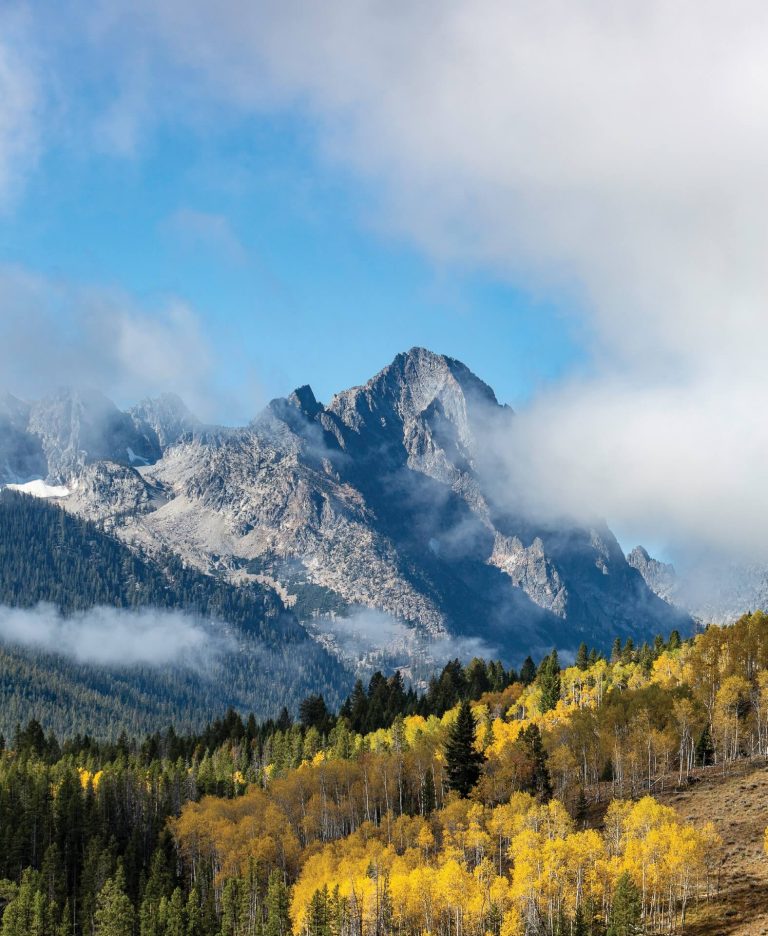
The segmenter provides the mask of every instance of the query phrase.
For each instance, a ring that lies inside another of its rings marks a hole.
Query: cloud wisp
[[[0,607],[0,639],[5,643],[61,655],[81,663],[113,667],[141,666],[204,668],[237,648],[235,641],[222,631],[215,632],[201,621],[181,612],[153,609],[129,610],[101,607],[65,617],[52,605],[42,604],[32,609]]]
[[[499,654],[497,650],[479,637],[463,637],[444,634],[429,636],[414,629],[387,612],[377,609],[362,607],[352,607],[348,615],[316,619],[312,623],[313,629],[322,637],[330,638],[334,648],[349,660],[362,659],[369,655],[408,660],[421,656],[427,665],[430,661],[443,662],[456,657],[466,662],[474,657],[493,658]]]
[[[214,11],[201,0],[147,5],[140,38],[143,58],[154,49],[154,68],[176,83],[178,107],[184,107],[180,76],[186,75],[201,100],[223,102],[235,112],[293,108],[311,117],[325,155],[369,180],[379,193],[383,221],[439,260],[492,270],[501,277],[558,295],[572,310],[592,351],[591,378],[558,386],[523,416],[512,439],[515,483],[546,510],[606,516],[620,527],[651,528],[671,541],[694,537],[757,546],[768,517],[768,504],[758,466],[768,455],[768,438],[759,424],[758,401],[768,396],[768,378],[757,350],[768,345],[768,225],[768,59],[768,10],[753,0],[728,7],[700,2],[620,4],[483,0],[474,4],[436,0],[416,4],[337,1],[320,5],[231,0]],[[130,10],[117,1],[102,9],[102,36],[118,37]]]
[[[0,369],[4,389],[32,400],[63,386],[98,389],[126,403],[172,390],[205,419],[214,418],[232,402],[223,399],[216,382],[215,358],[201,319],[190,306],[172,297],[153,306],[139,302],[122,290],[77,284],[32,273],[14,265],[0,266]]]
[[[761,425],[761,403],[768,395],[762,349],[768,346],[768,59],[768,8],[754,0],[729,5],[696,0],[572,4],[564,0],[379,2],[343,0],[308,5],[297,0],[229,0],[214,7],[200,0],[70,2],[64,5],[89,60],[89,75],[109,76],[117,91],[108,113],[128,153],[140,153],[139,139],[168,117],[198,122],[234,114],[291,111],[309,119],[325,156],[368,180],[379,195],[380,223],[408,238],[437,260],[486,270],[569,303],[593,355],[589,377],[555,387],[518,420],[512,437],[499,443],[509,454],[511,482],[544,512],[605,516],[614,524],[678,541],[703,540],[749,550],[762,548],[768,505],[760,466],[768,457],[768,435]],[[13,148],[2,141],[33,139],[33,79],[4,66],[0,44],[0,82],[14,82],[8,100],[23,103],[0,112],[0,185]],[[117,347],[136,347],[130,328]],[[154,377],[164,368],[147,362]]]

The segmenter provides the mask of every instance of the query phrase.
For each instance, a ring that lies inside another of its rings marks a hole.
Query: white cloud
[[[338,1],[324,4],[231,1],[216,7],[188,0],[155,5],[149,20],[176,64],[198,77],[200,91],[243,107],[294,106],[313,114],[325,152],[375,181],[388,222],[439,258],[491,268],[509,278],[570,296],[594,349],[592,378],[557,389],[521,419],[513,458],[516,481],[540,505],[580,516],[602,514],[623,527],[661,529],[670,540],[698,538],[755,548],[762,543],[768,508],[761,468],[768,455],[761,405],[768,393],[763,351],[768,343],[768,8],[751,0],[727,6],[713,2],[585,3],[434,0],[418,4]]]
[[[466,662],[476,656],[491,659],[499,652],[480,637],[452,636],[446,633],[427,636],[388,613],[377,609],[357,606],[352,608],[347,616],[322,617],[315,620],[313,625],[321,635],[333,638],[333,644],[347,657],[353,659],[372,653],[383,653],[396,658],[402,655],[405,660],[421,654],[425,661],[443,662],[456,656]]]
[[[161,611],[156,609],[126,610],[107,607],[98,607],[65,618],[51,605],[42,604],[33,609],[0,607],[0,641],[71,657],[79,662],[116,666],[149,665],[154,666],[181,665],[197,667],[206,666],[223,654],[235,650],[235,641],[223,633],[215,634],[199,620],[177,611]]]
[[[28,40],[28,21],[12,3],[0,11],[0,206],[16,195],[21,181],[35,161],[38,153],[40,131],[39,122],[41,103],[41,94],[35,66],[36,58],[34,47]]]
[[[337,0],[315,5],[293,0],[228,0],[215,6],[201,0],[71,3],[104,73],[114,66],[119,85],[110,119],[120,128],[123,110],[129,150],[141,125],[169,116],[211,119],[218,103],[232,111],[290,107],[310,116],[326,154],[371,179],[380,192],[384,221],[438,258],[492,269],[512,280],[570,297],[594,351],[592,378],[557,389],[520,420],[512,474],[535,502],[573,515],[603,514],[622,527],[659,525],[670,539],[695,538],[760,546],[768,512],[760,466],[768,456],[760,409],[768,390],[762,350],[768,345],[768,7],[754,0],[725,5],[708,0],[629,2],[545,0],[426,0],[420,3]],[[128,81],[132,61],[142,81]]]
[[[17,395],[34,398],[63,385],[98,388],[114,396],[122,403],[135,402],[138,398],[171,390],[180,395],[206,419],[218,410],[222,401],[214,383],[214,356],[198,315],[182,301],[172,298],[157,304],[142,304],[120,290],[74,284],[37,275],[19,267],[0,267],[0,371],[4,387]]]

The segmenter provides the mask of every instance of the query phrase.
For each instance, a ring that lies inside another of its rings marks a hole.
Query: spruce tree
[[[581,670],[586,670],[589,665],[589,658],[588,649],[586,643],[582,642],[579,646],[575,659],[575,665]]]
[[[186,932],[186,926],[184,902],[181,890],[177,887],[173,892],[170,900],[167,900],[165,918],[164,936],[185,936]]]
[[[445,753],[449,787],[463,797],[467,797],[479,779],[481,765],[485,756],[475,749],[475,738],[476,726],[469,702],[465,700],[461,703],[456,721],[450,726],[445,748]]]
[[[696,761],[702,766],[708,766],[714,763],[715,750],[710,731],[709,724],[706,724],[702,732],[696,745],[695,752]]]
[[[581,904],[580,903],[575,912],[571,934],[571,936],[588,936],[588,929]]]
[[[189,893],[186,903],[185,912],[185,936],[202,936],[204,930],[203,921],[203,915],[202,911],[199,891],[196,886],[193,886]]]
[[[264,936],[291,936],[291,923],[289,913],[289,897],[287,888],[284,882],[283,877],[279,870],[275,869],[270,873],[265,903],[266,904],[267,918],[264,930]]]
[[[537,672],[535,663],[529,654],[524,661],[520,671],[520,681],[525,685],[530,685],[535,680]]]
[[[7,904],[2,919],[2,936],[55,936],[55,905],[41,889],[40,875],[28,867],[23,873],[20,885],[13,899]]]
[[[578,828],[583,829],[585,828],[588,815],[588,805],[585,793],[584,788],[580,787],[578,796],[574,812],[574,819]]]
[[[134,925],[134,910],[131,902],[125,891],[125,883],[122,868],[119,867],[113,878],[108,878],[98,895],[94,917],[94,936],[132,936]]]
[[[421,798],[422,815],[427,817],[431,815],[435,808],[436,804],[436,794],[433,775],[431,768],[427,768],[422,785]]]
[[[315,891],[311,899],[307,917],[307,932],[308,936],[331,936],[331,930],[328,909],[329,898],[327,885],[322,888]]]
[[[551,654],[543,659],[540,665],[537,678],[541,693],[540,698],[540,706],[542,714],[555,708],[560,699],[561,683],[560,668],[557,650],[553,649]]]
[[[640,925],[642,913],[641,900],[639,890],[628,873],[624,872],[619,878],[614,892],[612,908],[609,917],[606,936],[635,936],[642,931]]]
[[[518,741],[529,761],[531,768],[529,783],[523,786],[524,791],[529,792],[534,795],[542,802],[548,802],[552,797],[552,786],[547,762],[548,758],[542,742],[540,730],[535,723],[531,723],[521,732]]]

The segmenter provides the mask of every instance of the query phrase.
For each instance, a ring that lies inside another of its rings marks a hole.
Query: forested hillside
[[[150,558],[111,537],[94,525],[43,501],[4,489],[0,494],[0,607],[31,608],[48,602],[66,616],[96,607],[178,610],[199,621],[215,635],[226,634],[231,651],[213,656],[198,668],[141,666],[101,665],[71,659],[50,646],[0,645],[0,731],[7,735],[15,724],[36,717],[62,736],[82,731],[113,740],[122,731],[141,734],[172,723],[184,731],[203,726],[213,712],[232,707],[265,715],[286,703],[293,708],[306,693],[324,686],[332,702],[338,703],[351,683],[349,675],[330,654],[313,642],[275,593],[255,583],[233,585],[190,568],[169,553]]]
[[[555,652],[515,673],[482,661],[448,664],[423,696],[407,689],[397,675],[357,685],[336,715],[318,694],[305,698],[295,724],[285,710],[276,721],[243,720],[233,712],[198,735],[181,737],[171,729],[136,742],[123,738],[111,746],[76,737],[62,745],[35,723],[14,732],[0,761],[0,893],[5,904],[2,936],[82,934],[105,936],[383,936],[430,932],[446,936],[668,933],[684,930],[691,912],[700,930],[710,897],[719,895],[721,844],[711,824],[693,825],[652,795],[689,786],[708,769],[726,776],[738,761],[765,757],[768,746],[768,617],[756,612],[728,628],[711,628],[691,641],[659,638],[654,647],[617,643],[609,660],[582,646],[574,666],[561,669]]]

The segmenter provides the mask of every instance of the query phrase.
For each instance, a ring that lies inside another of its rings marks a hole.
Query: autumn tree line
[[[375,674],[366,687],[359,683],[337,713],[330,712],[321,696],[307,697],[294,720],[287,711],[264,723],[231,712],[196,735],[178,735],[174,730],[105,744],[83,736],[59,740],[34,721],[5,740],[0,758],[0,902],[3,936],[264,936],[485,936],[571,936],[680,931],[692,907],[716,888],[717,838],[711,827],[693,828],[652,798],[669,784],[684,784],[700,768],[728,772],[738,759],[768,755],[768,616],[757,612],[728,627],[712,627],[685,642],[676,633],[648,647],[617,643],[607,658],[582,646],[571,666],[562,664],[555,651],[516,672],[479,660],[449,663],[421,695],[399,677]]]

